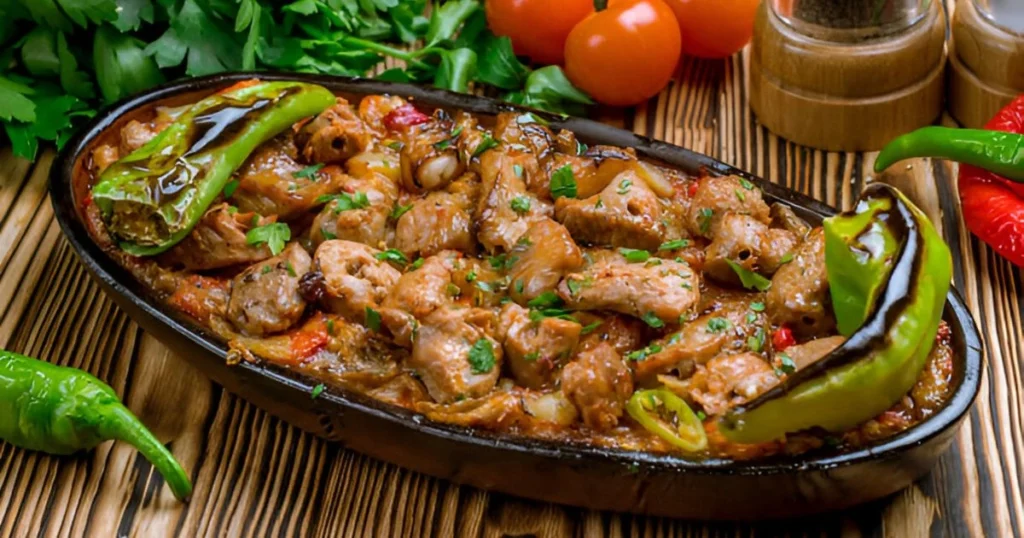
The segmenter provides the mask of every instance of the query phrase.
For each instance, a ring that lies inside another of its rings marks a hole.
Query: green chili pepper
[[[647,430],[686,452],[694,453],[704,450],[707,446],[707,437],[701,421],[683,399],[665,388],[636,391],[627,402],[626,409],[629,415]]]
[[[112,388],[86,372],[41,361],[0,349],[0,438],[22,448],[60,455],[91,449],[103,441],[115,439],[130,443],[144,455],[164,477],[171,490],[178,499],[185,500],[191,495],[192,487],[188,476],[171,454],[119,400]]]
[[[128,254],[142,256],[155,255],[168,249],[187,235],[230,180],[230,176],[245,160],[254,149],[303,118],[317,114],[336,102],[332,93],[321,86],[295,82],[266,82],[253,84],[210,96],[198,102],[145,145],[107,168],[92,191],[93,199],[101,211],[110,231]]]
[[[898,161],[918,157],[935,157],[947,159],[983,168],[1011,180],[1024,182],[1024,135],[1020,134],[991,130],[975,129],[963,129],[932,126],[922,128],[894,139],[879,154],[875,163],[875,171],[880,172]]]
[[[790,433],[817,427],[833,432],[843,432],[887,410],[912,388],[932,351],[950,283],[952,264],[951,253],[925,215],[898,191],[882,183],[868,186],[854,210],[826,219],[826,252],[833,251],[826,259],[830,286],[837,286],[836,294],[868,290],[857,298],[843,298],[842,322],[847,328],[861,321],[846,341],[827,356],[788,377],[784,382],[747,404],[730,411],[719,421],[719,430],[731,441],[748,443],[771,441]],[[844,281],[854,275],[873,282],[854,285]],[[844,247],[852,251],[847,255],[834,255]]]

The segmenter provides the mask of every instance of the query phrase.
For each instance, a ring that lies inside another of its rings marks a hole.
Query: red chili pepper
[[[1024,184],[1014,183],[991,172],[969,165],[960,165],[958,188],[961,199],[963,216],[968,229],[1009,261],[1019,266],[1024,266]],[[986,124],[985,129],[1024,134],[1024,94],[1013,101]]]
[[[782,325],[773,333],[772,340],[773,346],[776,351],[783,351],[796,343],[792,330],[788,326]]]
[[[687,189],[687,193],[689,198],[693,198],[696,194],[699,187],[699,181],[694,181],[689,184]]]
[[[428,122],[431,117],[416,109],[412,104],[406,103],[388,113],[385,117],[383,121],[385,125],[388,129],[393,131],[400,130],[413,126]]]

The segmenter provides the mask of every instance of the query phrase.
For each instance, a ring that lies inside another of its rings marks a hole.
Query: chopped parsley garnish
[[[367,328],[368,328],[376,332],[379,332],[381,325],[381,317],[379,312],[367,306],[365,309],[365,319]]]
[[[234,215],[238,213],[238,208],[234,206],[229,206],[227,210],[230,215]]]
[[[408,259],[405,254],[398,250],[391,248],[376,254],[375,257],[377,260],[393,262],[402,266],[406,265],[408,263]]]
[[[565,165],[557,170],[551,175],[550,182],[550,190],[552,197],[556,200],[561,197],[576,198],[577,194],[577,185],[571,165]]]
[[[325,229],[321,228],[321,233],[325,239],[326,240],[330,240],[337,239],[337,235]]]
[[[548,121],[542,118],[531,112],[526,112],[516,118],[517,123],[522,124],[536,123],[545,126],[550,125]]]
[[[434,148],[440,151],[444,151],[453,145],[463,131],[463,126],[458,126],[450,133],[448,138],[434,144]]]
[[[758,353],[763,350],[765,342],[765,332],[762,328],[758,328],[755,332],[753,336],[748,337],[747,342],[747,347],[753,352]]]
[[[498,255],[488,257],[488,261],[491,267],[496,270],[508,270],[518,261],[518,257],[514,256],[509,256],[506,254],[500,254]]]
[[[404,147],[404,143],[400,141],[393,141],[387,144],[387,146],[391,149],[397,151],[401,151]]]
[[[404,205],[396,204],[393,209],[389,216],[392,220],[396,221],[403,215],[409,211],[413,208],[413,204]]]
[[[272,268],[270,265],[266,265],[262,267],[261,274],[267,274],[271,272]]]
[[[574,296],[577,295],[582,286],[581,282],[567,277],[566,281],[567,287],[569,290],[570,294]]]
[[[621,195],[624,195],[628,193],[633,183],[631,179],[625,179],[620,182],[618,186],[617,193]]]
[[[317,399],[326,389],[325,385],[321,383],[316,385],[311,392],[311,399]]]
[[[325,165],[323,163],[319,163],[304,168],[292,174],[294,178],[299,179],[314,177],[317,172],[322,169]]]
[[[697,411],[695,414],[699,420],[704,421],[707,417],[706,413],[703,411]]]
[[[494,293],[494,286],[490,283],[482,281],[476,281],[476,287],[482,291],[489,293]]]
[[[542,309],[547,308],[554,308],[562,306],[563,302],[559,296],[555,292],[548,290],[535,298],[528,301],[527,306],[534,308],[538,308]],[[517,284],[522,281],[517,280]]]
[[[739,189],[735,189],[734,192],[736,196],[737,199],[741,202],[745,202],[745,194]]]
[[[538,351],[534,351],[523,356],[523,359],[527,361],[536,361],[539,357],[539,353]]]
[[[585,335],[589,334],[594,331],[602,325],[603,321],[597,321],[587,325],[583,327],[581,331],[581,335]]]
[[[537,323],[541,322],[545,318],[555,318],[579,323],[570,310],[559,308],[544,308],[542,309],[531,309],[529,313],[529,318],[532,322]]]
[[[780,261],[780,265],[783,265],[791,262],[794,258],[792,253],[787,253],[782,257]]]
[[[664,322],[659,318],[652,312],[648,312],[643,315],[641,319],[651,327],[657,329],[664,327]]]
[[[790,374],[796,372],[796,365],[792,358],[785,353],[780,353],[776,356],[779,358],[780,364],[779,371],[785,374]]]
[[[292,277],[296,277],[297,275],[295,270],[291,262],[290,261],[286,261],[285,266],[287,273]]]
[[[602,198],[598,197],[597,201],[595,203],[595,208],[600,208],[604,207],[603,201]]]
[[[246,233],[246,242],[250,245],[266,244],[273,255],[279,254],[284,248],[286,244],[291,238],[291,231],[287,224],[276,222],[253,228]]]
[[[688,290],[692,290],[692,286],[688,283],[684,282],[685,283],[681,283],[681,288]]]
[[[531,209],[531,203],[529,197],[525,196],[517,196],[510,202],[510,206],[516,213],[522,214],[526,213]]]
[[[712,209],[708,208],[703,208],[699,211],[698,220],[699,228],[701,233],[706,234],[710,229],[711,224],[714,213]]]
[[[651,256],[649,252],[641,249],[619,248],[619,253],[622,254],[629,263],[642,263],[647,261]]]
[[[477,279],[477,274],[475,270],[471,270],[465,277],[466,282],[472,282]]]
[[[750,310],[754,311],[755,312],[763,312],[765,309],[765,304],[762,302],[754,302],[749,305]]]
[[[727,319],[720,317],[714,317],[709,320],[707,324],[707,328],[708,332],[715,333],[719,333],[725,331],[731,327],[731,323]]]
[[[492,342],[486,338],[481,338],[469,349],[468,360],[472,373],[477,375],[489,373],[495,367],[495,359]]]
[[[517,294],[522,294],[524,291],[524,283],[522,279],[517,279],[514,283],[514,287]]]
[[[745,317],[745,320],[747,324],[752,324],[756,322],[757,318],[756,314],[752,312],[748,312]]]
[[[524,170],[522,166],[523,165],[515,164],[513,166],[513,171],[517,178],[522,179],[523,177]]]
[[[328,203],[332,201],[336,202],[334,213],[337,214],[344,211],[360,209],[369,207],[370,203],[366,194],[362,192],[358,192],[351,194],[342,192],[338,194],[330,195],[321,195],[316,199],[316,203]]]
[[[328,334],[333,336],[334,335],[335,327],[335,323],[333,319],[329,319],[326,323],[326,329]]]
[[[682,248],[688,247],[690,244],[690,240],[686,239],[678,239],[662,243],[657,250],[661,251],[676,250]]]
[[[645,347],[631,352],[626,355],[627,360],[642,361],[651,355],[660,352],[663,348],[659,345],[653,343]]]
[[[423,266],[424,262],[425,264],[425,259],[421,257],[418,257],[410,266],[414,269],[418,269]]]
[[[447,294],[453,297],[458,297],[461,293],[461,289],[456,284],[449,282],[446,288]]]
[[[755,289],[759,291],[767,291],[771,286],[771,281],[763,276],[742,266],[731,260],[727,259],[726,262],[738,276],[745,289]]]
[[[576,153],[578,156],[582,155],[587,152],[588,148],[588,145],[577,140],[576,143]]]
[[[477,157],[485,152],[498,146],[498,142],[492,137],[490,133],[485,132],[483,139],[477,146],[474,150],[472,156]]]
[[[749,191],[751,191],[755,189],[755,185],[753,183],[748,180],[743,178],[739,178],[740,183],[743,188]]]
[[[234,193],[240,185],[240,180],[234,179],[227,183],[224,187],[222,191],[224,198],[230,198]]]

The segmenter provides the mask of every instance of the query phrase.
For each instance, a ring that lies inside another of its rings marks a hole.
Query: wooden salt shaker
[[[952,40],[950,49],[949,98],[949,111],[963,126],[977,128],[982,126],[1017,95],[1024,93],[1024,3],[1019,0],[958,0],[952,19]]]
[[[761,122],[774,133],[800,144],[833,151],[876,151],[894,137],[933,122],[942,111],[945,60],[945,16],[936,1],[904,0],[777,0],[762,2],[756,21],[750,61],[750,103]]]

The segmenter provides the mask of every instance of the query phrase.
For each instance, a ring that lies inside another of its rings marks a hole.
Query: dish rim
[[[399,95],[436,106],[489,115],[504,111],[530,112],[548,121],[554,126],[578,133],[585,139],[601,138],[602,143],[635,148],[641,155],[663,161],[692,173],[701,169],[724,175],[738,175],[754,182],[774,200],[823,219],[837,211],[810,197],[755,176],[706,155],[588,119],[559,116],[486,98],[427,87],[369,79],[299,73],[244,72],[223,73],[168,82],[104,108],[65,145],[54,161],[50,171],[49,194],[60,228],[78,257],[96,278],[160,323],[220,360],[226,360],[227,347],[197,325],[154,299],[131,274],[103,252],[85,228],[74,191],[74,166],[88,146],[126,112],[183,93],[211,90],[246,79],[290,80],[322,84],[335,93]],[[850,451],[738,461],[718,458],[688,460],[677,456],[523,437],[434,422],[408,409],[394,406],[339,387],[330,387],[317,398],[317,407],[332,404],[335,410],[359,412],[445,440],[486,448],[495,448],[561,460],[615,462],[631,468],[641,464],[645,473],[687,473],[758,476],[823,471],[894,457],[924,443],[955,426],[970,409],[979,391],[983,367],[980,336],[972,316],[957,289],[950,287],[944,316],[962,341],[962,351],[954,344],[954,357],[962,355],[963,374],[959,384],[941,411],[907,430],[875,444]],[[319,381],[306,374],[264,362],[255,365],[244,361],[233,366],[307,397]]]

